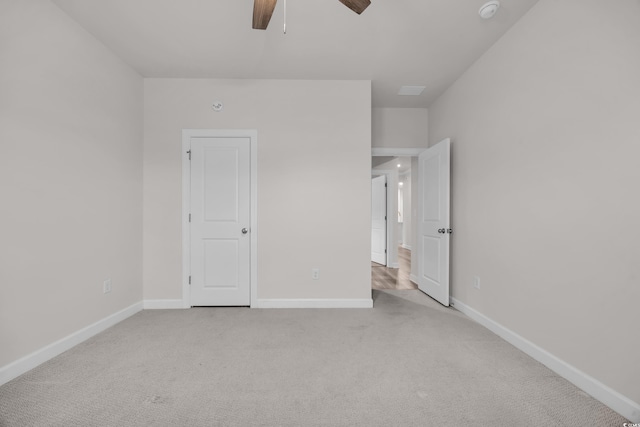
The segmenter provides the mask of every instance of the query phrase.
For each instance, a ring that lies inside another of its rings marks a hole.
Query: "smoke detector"
[[[500,6],[500,5],[499,1],[495,0],[494,1],[490,1],[484,4],[479,10],[479,15],[484,19],[489,19],[493,17],[496,13]]]

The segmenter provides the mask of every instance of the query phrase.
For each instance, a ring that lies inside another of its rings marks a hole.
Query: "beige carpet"
[[[375,309],[253,310],[245,308],[198,308],[189,310],[143,311],[0,388],[0,426],[511,426],[622,426],[624,419],[507,343],[452,309],[443,308],[418,291],[374,291]]]

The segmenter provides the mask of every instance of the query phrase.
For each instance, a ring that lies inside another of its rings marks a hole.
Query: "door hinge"
[[[191,277],[190,275],[188,281],[189,285],[191,285]]]
[[[387,253],[387,249],[385,249],[385,255]]]
[[[385,219],[384,217],[385,221],[387,220],[387,216],[385,214]]]
[[[385,188],[387,188],[387,183],[385,183]]]
[[[189,157],[189,160],[191,160],[191,150],[188,150],[187,153]]]
[[[189,212],[189,222],[191,222],[191,215]]]

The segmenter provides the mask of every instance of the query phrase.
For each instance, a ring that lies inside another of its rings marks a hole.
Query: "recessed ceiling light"
[[[399,164],[398,162],[397,167],[400,168],[401,166],[400,162]]]
[[[401,86],[398,95],[415,96],[421,95],[425,88],[425,86]]]
[[[403,182],[399,182],[399,185],[402,186],[403,186]]]

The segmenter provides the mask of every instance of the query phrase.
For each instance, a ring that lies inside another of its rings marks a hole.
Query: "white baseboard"
[[[410,274],[410,281],[415,284],[417,285],[418,284],[418,280],[417,276],[416,276],[412,274]]]
[[[397,262],[393,263],[391,263],[386,267],[391,268],[398,269],[399,267],[399,263]]]
[[[65,337],[9,364],[0,368],[0,386],[68,350],[86,340],[133,315],[139,312],[143,309],[143,303],[139,302],[113,314]]]
[[[159,299],[157,300],[143,300],[143,307],[146,311],[146,309],[181,309],[188,308],[190,307],[185,307],[184,303],[182,299]]]
[[[587,393],[634,423],[640,423],[640,404],[626,397],[543,349],[514,332],[501,325],[472,308],[452,297],[453,307],[475,321],[493,332],[534,359],[543,364]]]
[[[251,308],[373,308],[373,299],[259,299],[251,304]]]
[[[412,249],[412,247],[410,245],[402,244],[401,247],[407,250],[411,251]]]

